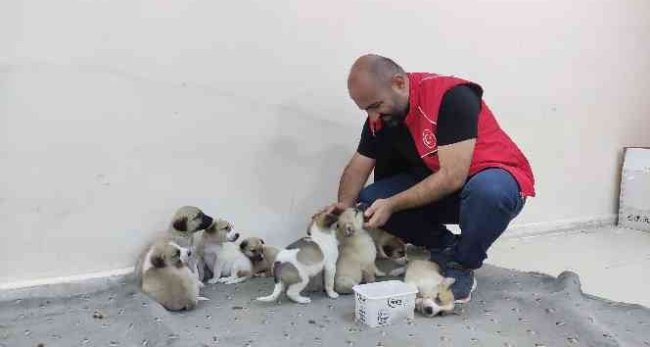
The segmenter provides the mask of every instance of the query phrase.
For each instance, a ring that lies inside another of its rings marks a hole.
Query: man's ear
[[[406,90],[407,87],[406,82],[406,78],[408,78],[404,75],[399,74],[395,74],[391,79],[391,83],[392,87],[398,91],[402,92]]]

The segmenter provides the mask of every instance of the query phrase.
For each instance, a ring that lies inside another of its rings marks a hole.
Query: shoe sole
[[[476,290],[477,286],[477,282],[475,277],[473,280],[473,282],[472,287],[469,294],[466,298],[462,299],[458,299],[454,301],[455,303],[460,304],[465,304],[471,301],[472,293]]]

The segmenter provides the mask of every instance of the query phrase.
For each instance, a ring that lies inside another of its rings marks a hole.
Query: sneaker
[[[464,268],[458,264],[453,262],[447,264],[445,274],[446,277],[450,277],[455,279],[455,283],[451,286],[451,290],[454,295],[455,303],[466,304],[471,300],[471,296],[477,286],[477,282],[475,278],[473,270]]]

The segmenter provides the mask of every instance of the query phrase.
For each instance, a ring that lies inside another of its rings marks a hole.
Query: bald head
[[[408,110],[409,94],[409,78],[403,69],[391,59],[373,54],[368,54],[357,59],[352,66],[348,78],[348,89],[350,96],[359,108],[367,112],[370,119],[374,120],[380,118],[389,124],[395,125],[404,119]]]
[[[358,81],[365,81],[374,83],[380,87],[389,87],[392,79],[395,75],[402,76],[406,75],[405,70],[391,59],[379,55],[371,54],[367,54],[358,58],[352,66],[348,78],[348,87]]]

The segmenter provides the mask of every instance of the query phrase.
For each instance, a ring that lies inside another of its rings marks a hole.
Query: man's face
[[[369,118],[373,121],[379,118],[388,126],[395,126],[402,123],[408,111],[408,91],[402,80],[394,80],[383,86],[370,77],[363,76],[349,82],[349,92],[351,97],[355,102],[359,108],[367,112]]]

